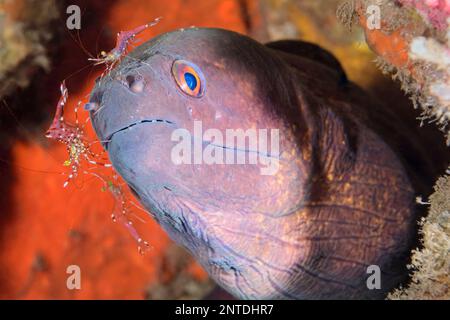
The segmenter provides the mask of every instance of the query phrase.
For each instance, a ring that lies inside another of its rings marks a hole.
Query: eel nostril
[[[133,75],[128,75],[126,78],[126,82],[130,90],[135,93],[139,93],[143,92],[145,86],[145,82],[143,78],[141,77],[137,77]]]
[[[100,107],[103,97],[104,91],[99,89],[98,89],[94,91],[89,101],[89,102],[84,105],[84,109],[87,111],[97,111]]]
[[[89,102],[84,105],[84,110],[89,111],[94,111],[98,109],[99,108],[99,104],[96,102]]]

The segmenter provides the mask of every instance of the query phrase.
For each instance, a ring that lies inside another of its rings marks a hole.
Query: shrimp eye
[[[202,96],[204,92],[204,87],[205,81],[203,75],[200,70],[197,66],[187,61],[181,60],[177,60],[173,63],[172,70],[172,74],[177,84],[182,91],[188,95],[194,97],[198,98]]]

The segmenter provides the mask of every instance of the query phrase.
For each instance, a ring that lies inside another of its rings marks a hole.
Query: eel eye
[[[172,69],[172,73],[175,80],[177,84],[183,92],[190,96],[198,98],[202,96],[204,92],[204,79],[203,75],[200,70],[197,66],[187,61],[181,60],[176,60],[173,64]]]

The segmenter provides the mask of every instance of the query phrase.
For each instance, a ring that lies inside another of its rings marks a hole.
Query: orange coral
[[[16,143],[13,148],[13,180],[9,188],[11,195],[8,207],[3,207],[0,221],[0,298],[55,299],[107,299],[111,298],[128,299],[138,299],[147,297],[146,290],[161,277],[161,262],[171,242],[160,227],[143,212],[136,211],[143,222],[136,221],[136,226],[153,248],[143,257],[138,254],[135,241],[122,226],[113,223],[110,217],[114,202],[108,193],[102,192],[102,183],[88,176],[81,177],[67,189],[61,188],[66,177],[51,172],[65,171],[62,165],[67,156],[64,146],[53,142],[47,149],[38,140],[28,144]],[[234,0],[172,1],[168,2],[131,0],[113,2],[95,1],[90,4],[93,11],[83,11],[83,17],[96,18],[102,22],[106,31],[110,30],[108,40],[112,46],[116,31],[132,29],[161,15],[164,19],[159,25],[144,32],[139,38],[144,40],[163,32],[190,25],[227,28],[245,33],[247,29],[241,10],[242,1]],[[56,100],[59,83],[62,78],[86,65],[87,57],[66,31],[62,52],[57,58],[54,69],[45,81]],[[71,94],[68,107],[87,97],[100,70],[83,77],[78,75],[67,80]],[[66,286],[66,267],[72,264],[80,266],[82,275],[81,290],[68,290]],[[185,272],[198,281],[204,281],[207,277],[203,270],[190,259]],[[81,33],[94,43],[99,36],[92,21],[83,20]],[[254,6],[255,1],[248,1],[247,5]],[[73,117],[68,108],[67,119]],[[53,108],[53,104],[49,108],[49,119]],[[89,135],[93,138],[93,132],[89,130]]]

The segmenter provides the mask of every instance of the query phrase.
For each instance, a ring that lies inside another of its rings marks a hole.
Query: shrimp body
[[[91,58],[87,60],[94,61],[96,65],[104,64],[108,65],[107,70],[110,71],[115,64],[120,60],[122,56],[126,54],[126,51],[130,42],[134,40],[137,35],[147,29],[157,24],[161,20],[160,16],[153,21],[149,23],[140,26],[134,29],[127,31],[122,31],[117,34],[116,43],[115,47],[109,52],[102,51],[99,58]]]
[[[69,157],[64,163],[65,166],[71,166],[71,172],[68,177],[63,186],[66,187],[73,178],[77,177],[79,169],[83,160],[89,163],[106,167],[111,167],[111,164],[102,162],[94,161],[100,156],[90,151],[90,144],[84,137],[84,128],[79,126],[77,112],[80,102],[75,109],[76,121],[75,126],[64,121],[64,107],[67,102],[68,96],[68,91],[64,80],[60,86],[61,96],[56,107],[55,116],[50,127],[47,131],[45,136],[50,139],[56,140],[66,145]]]

